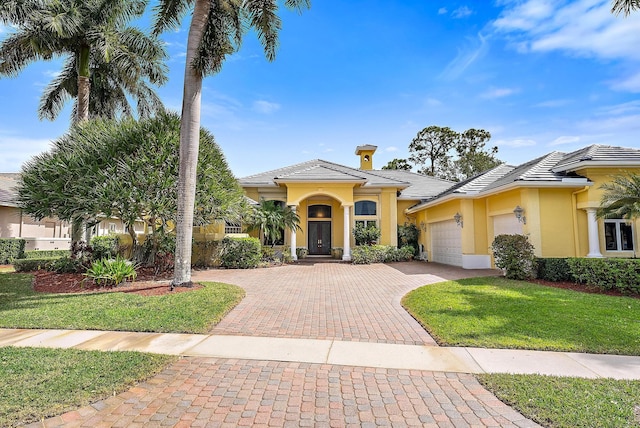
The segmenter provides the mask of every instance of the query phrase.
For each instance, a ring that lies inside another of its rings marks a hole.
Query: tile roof
[[[441,193],[452,186],[455,182],[452,182],[425,175],[403,170],[375,170],[370,173],[410,183],[410,186],[401,191],[400,199],[423,199],[433,197]]]
[[[17,181],[20,175],[19,173],[0,173],[0,206],[4,206],[17,207],[17,203],[15,202],[16,192],[14,188],[17,184]]]
[[[575,151],[565,155],[553,168],[554,171],[570,171],[586,164],[592,165],[603,164],[640,164],[640,149],[595,144]]]
[[[394,187],[403,188],[407,187],[411,184],[401,180],[390,178],[375,174],[375,171],[367,171],[353,168],[322,160],[317,159],[286,167],[253,175],[239,179],[241,185],[245,187],[250,187],[277,186],[276,181],[329,181],[366,182],[365,186],[370,187]]]
[[[525,163],[518,166],[504,176],[488,185],[482,190],[485,191],[497,188],[519,181],[542,182],[540,181],[553,182],[561,182],[567,176],[564,174],[554,173],[551,169],[557,162],[563,158],[565,154],[560,152],[552,152],[548,154]]]

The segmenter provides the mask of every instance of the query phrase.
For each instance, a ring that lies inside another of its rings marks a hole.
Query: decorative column
[[[293,260],[297,260],[296,241],[296,229],[295,227],[291,229],[290,244],[291,252],[291,256]],[[294,215],[296,214],[296,207],[297,206],[294,205],[290,206],[290,207]]]
[[[343,206],[344,214],[344,234],[343,255],[342,260],[347,261],[351,261],[350,238],[351,234],[350,233],[350,206]]]
[[[587,255],[588,258],[602,258],[603,256],[600,251],[598,232],[598,226],[595,208],[586,208],[587,215],[588,227],[588,232],[589,252]]]

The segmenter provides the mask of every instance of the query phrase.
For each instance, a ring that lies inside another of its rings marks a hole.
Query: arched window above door
[[[330,219],[332,216],[332,211],[331,206],[327,205],[312,205],[308,207],[308,218],[311,219],[325,218]]]
[[[377,215],[377,205],[375,201],[359,201],[355,203],[355,216],[360,216]]]

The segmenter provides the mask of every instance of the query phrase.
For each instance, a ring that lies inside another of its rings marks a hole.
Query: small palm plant
[[[274,247],[278,241],[282,239],[282,234],[284,229],[297,230],[301,230],[300,225],[300,219],[297,213],[287,206],[272,200],[261,200],[259,206],[255,208],[248,221],[249,230],[259,230],[263,237],[265,244],[269,244]]]
[[[118,256],[114,259],[110,259],[104,258],[94,261],[91,266],[84,275],[91,279],[97,284],[103,286],[117,286],[126,280],[134,280],[137,275],[134,264],[130,261]]]

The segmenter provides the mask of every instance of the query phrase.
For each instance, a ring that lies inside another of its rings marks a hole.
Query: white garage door
[[[513,214],[506,214],[506,215],[493,216],[494,233],[494,237],[498,235],[505,234],[523,234],[522,225]]]
[[[462,266],[461,231],[462,229],[456,225],[455,221],[449,221],[439,222],[431,224],[431,230],[432,250],[431,261],[458,266]]]

